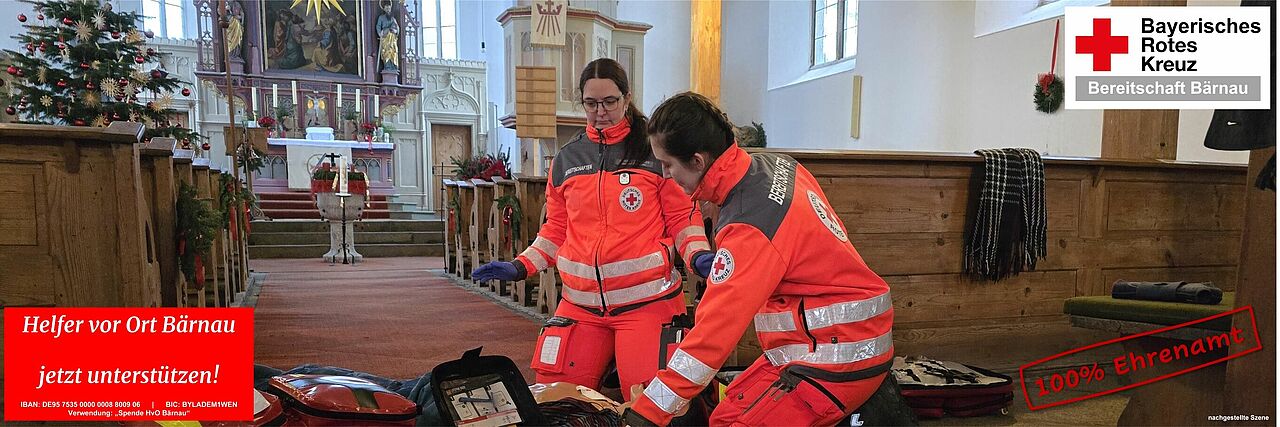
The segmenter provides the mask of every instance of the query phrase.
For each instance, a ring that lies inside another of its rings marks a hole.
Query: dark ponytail
[[[618,168],[630,168],[637,167],[652,158],[652,150],[647,139],[646,129],[648,121],[644,114],[633,104],[628,76],[619,63],[612,59],[606,58],[599,58],[588,63],[581,74],[577,93],[581,94],[587,81],[594,78],[608,79],[614,82],[624,96],[628,99],[626,107],[626,118],[630,123],[631,131],[623,142],[624,148],[624,155],[619,164]]]
[[[654,136],[662,144],[666,152],[683,162],[688,162],[697,152],[709,153],[712,159],[717,158],[734,143],[733,124],[721,110],[708,98],[692,92],[684,92],[669,98],[656,108],[647,128],[647,133]]]

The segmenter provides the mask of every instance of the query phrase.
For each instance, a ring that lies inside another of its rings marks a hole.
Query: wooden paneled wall
[[[1002,354],[991,348],[1030,342],[1031,337],[1080,333],[1068,328],[1062,311],[1065,298],[1084,295],[1109,295],[1111,283],[1119,279],[1145,281],[1211,281],[1228,291],[1235,289],[1243,213],[1246,168],[1237,165],[1046,158],[1045,162],[1048,252],[1035,270],[998,282],[973,280],[962,273],[962,255],[970,194],[982,164],[979,156],[873,152],[783,152],[796,158],[815,175],[848,231],[850,239],[871,268],[890,282],[895,308],[895,340],[901,352],[983,359],[973,353],[987,351],[993,358]],[[1042,348],[1003,360],[1009,363],[1026,363],[1092,341],[1089,336],[1065,337],[1033,342]],[[941,349],[936,346],[944,341],[953,346]]]

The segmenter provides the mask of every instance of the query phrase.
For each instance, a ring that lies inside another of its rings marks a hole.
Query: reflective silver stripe
[[[558,246],[548,239],[538,236],[532,244],[531,247],[536,247],[546,254],[548,260],[557,258]]]
[[[763,313],[755,315],[754,320],[755,330],[758,332],[782,332],[793,331],[797,329],[794,320],[794,316],[792,312],[778,312],[774,313]]]
[[[887,292],[881,295],[863,300],[838,303],[826,306],[805,310],[806,322],[810,331],[839,324],[851,323],[866,320],[887,312],[892,306],[891,294]],[[757,332],[785,332],[797,330],[793,314],[790,312],[758,313],[754,319]]]
[[[679,374],[689,381],[700,386],[704,386],[709,382],[716,372],[716,371],[701,361],[682,350],[678,349],[674,353],[667,365],[667,368]]]
[[[577,277],[593,281],[596,280],[596,272],[593,266],[573,261],[563,257],[557,257],[557,268],[562,272]]]
[[[673,415],[679,412],[683,407],[689,403],[689,400],[683,398],[678,395],[666,385],[659,378],[655,378],[643,392],[656,406],[669,414]]]
[[[531,246],[519,254],[527,259],[528,259],[537,271],[542,271],[548,268],[549,264],[549,260],[540,252],[532,246]]]
[[[805,315],[808,328],[814,330],[840,324],[863,321],[887,312],[892,306],[890,294],[887,292],[881,295],[864,300],[844,302],[806,310]]]
[[[764,351],[765,355],[774,366],[782,366],[792,362],[804,362],[814,364],[843,364],[856,362],[884,354],[892,347],[892,332],[887,332],[880,336],[856,342],[830,344],[830,343],[817,344],[815,352],[809,352],[810,344],[792,344],[774,348]]]
[[[581,306],[600,307],[601,303],[600,294],[596,292],[581,291],[566,285],[562,287],[562,296],[567,300],[573,303]]]
[[[710,247],[708,242],[701,240],[697,240],[693,241],[690,241],[687,246],[682,249],[681,252],[683,254],[687,257],[700,251],[709,251]]]
[[[648,255],[632,259],[614,262],[606,264],[600,266],[601,277],[605,279],[623,276],[636,273],[663,266],[665,261],[661,252],[655,252]]]
[[[655,296],[663,294],[680,283],[678,280],[672,280],[669,278],[661,278],[626,288],[605,292],[606,303],[611,306],[615,306],[629,303]]]
[[[701,236],[705,229],[701,226],[688,226],[676,234],[674,241],[676,247],[681,247],[688,238],[695,235]]]
[[[605,292],[605,301],[610,306],[622,305],[663,294],[681,283],[678,279],[678,275],[673,269],[671,277],[657,279],[627,288]],[[562,289],[562,296],[576,304],[584,306],[602,307],[600,294],[596,292],[578,290],[566,285]],[[564,271],[562,264],[557,267]],[[566,261],[561,257],[561,262]]]

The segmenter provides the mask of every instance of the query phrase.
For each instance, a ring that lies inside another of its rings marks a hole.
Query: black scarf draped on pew
[[[965,272],[987,280],[998,280],[1015,275],[1025,270],[1034,270],[1038,260],[1046,256],[1046,219],[1043,163],[1037,151],[1023,148],[1006,148],[1002,149],[984,149],[976,151],[984,160],[980,190],[976,189],[971,194],[969,226],[964,249],[963,268]]]

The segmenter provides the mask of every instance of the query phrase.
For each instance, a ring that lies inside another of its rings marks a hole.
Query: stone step
[[[308,201],[312,200],[312,196],[310,192],[262,192],[256,193],[259,201],[268,200],[304,200]],[[387,195],[371,194],[368,200],[377,201],[387,201]]]
[[[442,244],[358,244],[355,249],[362,255],[369,258],[380,257],[438,256],[443,256],[444,250]],[[251,259],[284,258],[314,258],[319,259],[328,251],[329,247],[327,243],[320,245],[264,245],[251,247],[249,251]]]
[[[322,219],[316,208],[312,207],[308,209],[263,209],[263,213],[268,217],[274,219]],[[363,218],[372,219],[386,219],[390,218],[390,214],[388,210],[382,210],[366,209],[363,214]]]
[[[412,220],[376,219],[353,222],[355,233],[370,232],[389,232],[400,231],[404,232],[427,231],[440,232],[444,230],[444,222],[437,220]],[[317,220],[303,220],[255,221],[251,223],[252,231],[256,233],[261,232],[265,233],[306,232],[328,233],[329,227],[328,222]]]
[[[311,200],[260,200],[258,203],[259,207],[265,211],[280,210],[316,210],[315,203]],[[384,201],[369,201],[366,205],[366,210],[389,210],[388,202]]]
[[[384,243],[391,244],[443,244],[443,231],[402,231],[370,232],[356,231],[354,235],[355,242],[359,245]],[[330,237],[328,232],[256,232],[250,235],[250,246],[269,245],[327,245]]]

